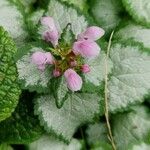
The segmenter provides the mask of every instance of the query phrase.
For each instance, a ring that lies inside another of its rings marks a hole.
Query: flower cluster
[[[95,41],[102,37],[104,34],[104,30],[96,26],[88,27],[85,31],[78,35],[78,36],[75,42],[69,47],[60,47],[58,42],[60,37],[59,33],[52,17],[42,17],[41,20],[41,24],[44,28],[44,32],[42,34],[42,38],[47,42],[52,44],[54,48],[50,50],[52,51],[50,52],[36,52],[32,54],[32,63],[36,64],[39,70],[44,71],[46,65],[54,65],[53,75],[54,77],[58,77],[62,75],[65,77],[68,88],[72,91],[77,91],[81,89],[82,87],[83,82],[81,77],[80,76],[77,72],[82,73],[86,73],[90,72],[90,68],[88,64],[84,64],[82,60],[84,60],[81,58],[94,58],[98,56],[100,52],[100,48],[96,42]],[[55,53],[56,54],[61,57],[55,57]]]

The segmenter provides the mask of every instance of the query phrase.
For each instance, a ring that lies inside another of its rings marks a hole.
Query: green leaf
[[[108,82],[109,98],[109,110],[114,113],[117,111],[122,111],[128,107],[129,107],[134,104],[143,102],[144,98],[149,91],[150,87],[150,53],[146,52],[145,51],[142,47],[133,45],[134,44],[128,44],[128,45],[121,43],[123,44],[114,44],[111,49],[110,52],[110,57],[113,63],[112,75],[109,80]]]
[[[90,9],[91,7],[90,11],[98,25],[105,29],[106,33],[108,33],[108,34],[114,30],[114,28],[118,25],[122,18],[120,14],[122,13],[123,9],[122,5],[121,0],[91,0],[90,3]]]
[[[41,18],[44,14],[44,10],[43,9],[39,9],[35,11],[34,12],[29,14],[27,18],[27,24],[26,24],[28,31],[28,35],[29,33],[30,37],[36,40],[39,39],[38,30],[38,26],[37,26]]]
[[[27,93],[26,93],[24,94],[23,94],[18,105],[16,109],[13,113],[11,117],[5,120],[0,123],[0,142],[2,142],[12,144],[20,144],[29,143],[39,138],[43,133],[44,132],[42,128],[39,124],[39,122],[38,118],[34,116],[33,109],[33,105],[32,100],[33,96],[31,94]]]
[[[31,45],[25,45],[25,46],[21,48],[16,57],[17,61],[16,65],[17,63],[18,75],[19,73],[18,77],[20,84],[21,82],[21,87],[24,89],[29,89],[31,91],[37,91],[39,93],[48,92],[50,90],[49,86],[49,82],[52,77],[51,72],[52,66],[47,66],[44,72],[40,71],[37,67],[36,65],[31,62],[31,57],[34,52],[39,51],[44,51],[40,45],[39,46]]]
[[[54,97],[55,98],[57,107],[60,108],[62,107],[65,101],[66,99],[67,101],[69,91],[67,85],[65,81],[65,78],[62,76],[58,78],[54,78],[52,81],[52,89]]]
[[[48,11],[46,13],[47,16],[52,16],[54,19],[57,27],[60,34],[64,31],[63,30],[67,25],[69,23],[71,24],[71,28],[75,36],[77,37],[77,35],[81,33],[84,29],[85,30],[88,24],[85,17],[84,16],[79,14],[76,9],[72,8],[73,7],[68,7],[62,3],[57,0],[51,0],[48,6]]]
[[[17,50],[13,41],[9,36],[7,32],[4,31],[2,27],[0,27],[0,122],[8,117],[9,117],[14,110],[17,105],[20,93],[20,89],[19,86],[16,81],[17,79],[17,72],[14,60],[13,59],[14,54],[18,51]]]
[[[32,143],[28,146],[28,150],[80,150],[82,147],[81,143],[77,140],[76,139],[72,139],[69,145],[66,144],[51,136],[45,135],[43,136],[38,140]]]
[[[137,107],[133,107],[131,112],[130,112],[119,114],[113,116],[112,125],[112,129],[114,137],[114,139],[116,143],[118,149],[123,150],[127,150],[129,146],[135,143],[139,143],[141,141],[147,140],[147,136],[149,136],[150,134],[150,115],[149,111],[150,111],[147,107],[143,106],[135,106]],[[139,149],[142,150],[144,149]]]
[[[87,140],[89,144],[90,145],[94,145],[95,143],[99,143],[100,141],[103,142],[110,142],[108,141],[107,132],[107,127],[105,123],[96,123],[92,125],[89,125],[86,131],[87,136]]]
[[[60,39],[62,44],[66,46],[70,46],[71,44],[71,47],[75,40],[75,37],[71,29],[71,24],[66,25],[68,26],[63,30],[62,36],[61,34],[61,39]]]
[[[88,122],[92,122],[93,120],[100,111],[99,105],[100,101],[100,99],[97,94],[71,94],[73,95],[69,95],[69,96],[63,107],[60,109],[57,108],[55,103],[55,99],[50,95],[42,96],[36,99],[35,102],[35,114],[39,115],[39,118],[42,126],[43,124],[47,132],[53,133],[58,137],[63,140],[67,142],[71,139],[73,135],[79,126]]]
[[[91,91],[95,92],[95,90],[100,90],[96,87],[98,87],[102,86],[105,76],[105,65],[106,53],[105,55],[104,51],[101,51],[100,55],[95,59],[89,59],[85,60],[85,63],[89,65],[91,70],[89,73],[85,74],[84,75],[84,80],[83,91],[84,91],[93,92]],[[109,63],[108,72],[109,73],[111,72],[112,64],[111,60],[109,60],[108,63]],[[91,88],[90,86],[91,84]]]
[[[124,5],[126,9],[133,18],[133,19],[139,23],[140,23],[149,27],[150,27],[150,9],[149,0],[122,0]]]
[[[16,6],[10,3],[9,4],[9,0],[0,0],[0,26],[3,26],[5,30],[7,30],[16,42],[17,43],[21,42],[25,39],[27,35],[24,29],[23,28],[23,22],[24,24],[23,20],[24,20],[22,15],[19,11]]]
[[[121,28],[115,33],[114,37],[117,41],[118,39],[121,40],[128,40],[132,41],[136,43],[141,43],[139,44],[143,45],[144,48],[150,49],[150,29],[145,27],[132,22],[129,22]]]
[[[6,144],[0,144],[0,150],[12,150],[14,149],[10,146]]]

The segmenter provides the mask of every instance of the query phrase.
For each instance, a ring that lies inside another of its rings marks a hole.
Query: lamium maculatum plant
[[[150,150],[150,48],[150,0],[48,0],[0,0],[0,150]]]

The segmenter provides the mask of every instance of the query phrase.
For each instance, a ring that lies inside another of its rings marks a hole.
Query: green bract
[[[18,84],[17,83],[17,73],[15,63],[13,59],[14,54],[18,51],[17,50],[13,41],[9,36],[7,32],[1,27],[0,28],[0,121],[4,120],[5,118],[9,117],[14,110],[18,102],[19,97],[20,93],[20,89]]]

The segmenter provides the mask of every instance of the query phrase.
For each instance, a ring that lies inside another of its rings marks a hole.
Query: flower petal
[[[74,92],[75,91],[77,91],[81,89],[82,87],[83,82],[81,77],[72,69],[67,69],[64,74],[64,75],[66,79],[67,85],[70,90]]]
[[[44,32],[42,34],[44,35],[42,35],[44,40],[48,42],[51,42],[55,48],[57,44],[58,45],[59,34],[53,18],[51,17],[42,17],[41,19],[41,23],[45,28],[44,27]]]
[[[50,52],[46,52],[45,54],[46,60],[46,64],[54,64],[54,58]]]
[[[82,57],[89,58],[93,58],[99,55],[100,51],[100,48],[97,43],[91,40],[80,40],[82,41],[78,41],[74,43],[73,48],[73,53],[74,51],[75,55],[79,55],[79,53]]]
[[[103,36],[105,32],[102,28],[96,26],[92,26],[92,27],[87,28],[85,32],[82,32],[82,33],[78,35],[78,40],[88,39],[96,41],[97,40]]]
[[[36,64],[37,65],[41,65],[46,64],[46,58],[45,53],[38,51],[32,54],[32,63]]]

